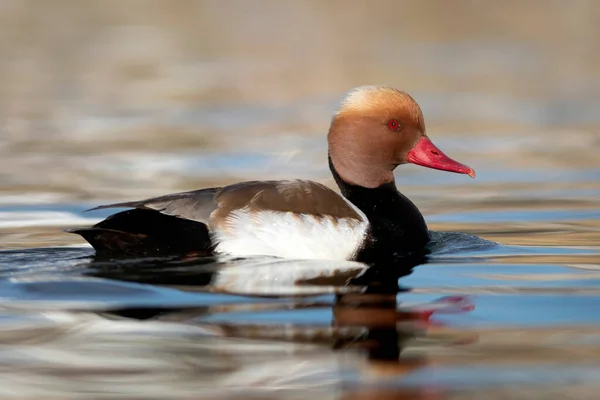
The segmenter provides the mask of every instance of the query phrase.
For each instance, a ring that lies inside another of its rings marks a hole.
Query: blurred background
[[[482,201],[500,197],[515,187],[572,189],[584,183],[598,189],[600,134],[600,4],[593,0],[469,1],[465,0],[393,1],[280,1],[276,0],[152,1],[3,0],[0,4],[0,202],[7,204],[95,202],[142,197],[260,177],[305,177],[332,183],[327,169],[325,136],[332,114],[341,96],[355,85],[386,84],[406,90],[416,98],[424,110],[429,135],[449,154],[475,168],[479,174],[476,181],[410,166],[398,170],[399,183],[413,196],[426,196],[419,204],[435,212],[436,190],[451,183]]]
[[[82,214],[83,210],[106,202],[136,199],[253,179],[309,178],[335,187],[327,166],[325,137],[332,114],[345,91],[362,84],[386,84],[409,92],[422,106],[429,136],[445,153],[477,170],[477,179],[406,165],[396,171],[398,188],[416,202],[433,230],[463,232],[505,244],[480,255],[448,238],[433,261],[402,281],[422,295],[479,294],[474,314],[455,319],[462,329],[485,326],[478,345],[449,349],[442,346],[427,349],[429,358],[446,366],[446,370],[419,377],[409,389],[389,392],[389,398],[433,398],[436,384],[453,388],[443,398],[490,398],[488,385],[494,385],[495,398],[597,398],[597,368],[598,316],[594,311],[600,291],[600,255],[600,2],[593,0],[343,0],[45,0],[0,0],[0,250],[0,282],[0,298],[36,311],[40,301],[90,301],[114,299],[125,307],[140,301],[197,301],[178,293],[97,281],[81,288],[81,258],[91,255],[89,247],[57,258],[44,250],[47,246],[83,245],[82,238],[62,233],[62,228],[90,224],[106,215]],[[0,346],[0,365],[10,367],[3,372],[0,393],[54,394],[60,399],[80,382],[87,391],[90,381],[71,380],[72,374],[107,372],[103,382],[114,383],[115,354],[123,355],[118,368],[134,369],[150,360],[157,392],[144,379],[134,382],[160,398],[177,371],[182,398],[208,385],[245,389],[265,383],[255,369],[255,355],[277,384],[283,362],[292,385],[320,387],[332,398],[370,398],[337,392],[339,379],[355,382],[355,375],[328,380],[339,355],[319,349],[309,355],[289,357],[290,349],[271,342],[251,357],[239,348],[229,351],[227,368],[240,374],[225,375],[222,354],[187,331],[187,327],[110,322],[87,314],[54,315],[51,323],[11,315],[25,334],[6,322],[0,331],[11,330],[15,342]],[[275,321],[331,324],[331,314],[322,312],[297,319],[281,311]],[[179,361],[193,347],[200,353],[189,356],[222,380]],[[24,276],[29,279],[56,274],[36,287],[9,281]],[[377,370],[391,380],[413,366]],[[217,296],[201,300],[212,306],[225,300]],[[60,346],[44,330],[55,326]],[[39,345],[22,341],[40,334]],[[26,375],[14,366],[36,367]],[[98,383],[97,393],[114,388]],[[302,389],[288,396],[304,399]],[[375,390],[374,399],[386,394]]]

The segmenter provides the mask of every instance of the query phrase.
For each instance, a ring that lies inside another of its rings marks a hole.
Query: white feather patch
[[[250,212],[246,207],[231,212],[227,218],[226,229],[218,229],[212,232],[214,242],[217,243],[216,252],[240,256],[247,256],[264,255],[288,258],[311,259],[347,260],[351,258],[358,249],[364,238],[368,227],[367,219],[358,220],[349,218],[335,218],[327,216],[320,218],[310,215],[276,211],[266,211]]]

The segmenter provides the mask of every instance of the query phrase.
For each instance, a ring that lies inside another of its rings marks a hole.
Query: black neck
[[[429,233],[423,217],[418,209],[408,198],[398,191],[393,181],[374,188],[367,188],[345,182],[336,170],[329,156],[329,165],[334,178],[344,197],[361,210],[368,218],[370,225],[371,247],[370,251],[365,250],[370,256],[389,253],[399,257],[422,250],[429,240]]]

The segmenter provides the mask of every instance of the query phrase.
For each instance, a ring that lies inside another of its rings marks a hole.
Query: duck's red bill
[[[407,158],[408,162],[418,165],[430,168],[468,175],[475,179],[475,171],[471,168],[448,157],[432,143],[430,139],[426,137],[422,137],[417,143],[413,149],[409,151]]]

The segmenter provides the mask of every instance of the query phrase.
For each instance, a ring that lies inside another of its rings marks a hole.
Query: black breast
[[[368,263],[385,262],[400,259],[417,254],[422,254],[430,238],[426,223],[422,215],[414,203],[397,190],[394,181],[375,188],[368,188],[349,184],[342,180],[330,161],[330,167],[337,183],[343,195],[367,216],[370,226],[366,239],[356,256],[356,260]]]

